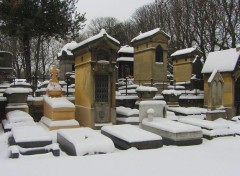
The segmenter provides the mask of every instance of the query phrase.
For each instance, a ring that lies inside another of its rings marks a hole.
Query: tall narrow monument
[[[86,40],[79,43],[72,51],[75,57],[75,96],[76,114],[76,118],[82,126],[86,126],[94,128],[100,125],[107,123],[115,123],[116,119],[115,118],[116,114],[115,103],[115,92],[116,70],[116,64],[117,52],[120,47],[120,43],[115,39],[108,35],[103,28],[100,33]]]

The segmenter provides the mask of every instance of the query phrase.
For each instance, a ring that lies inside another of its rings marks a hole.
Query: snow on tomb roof
[[[58,53],[58,57],[62,56],[63,51],[64,51],[68,54],[66,55],[72,55],[74,54],[70,51],[77,46],[77,43],[74,41],[70,42],[72,43],[66,43],[68,44],[64,45],[60,52]]]
[[[197,47],[190,47],[192,48],[188,48],[175,51],[172,55],[171,53],[171,57],[182,55],[186,54],[190,54],[191,53],[197,49]]]
[[[17,88],[13,87],[15,88],[10,87],[6,89],[5,92],[7,94],[20,93],[29,93],[29,89],[27,88]]]
[[[118,44],[120,44],[120,42],[114,38],[107,34],[106,30],[105,29],[101,29],[100,33],[85,40],[77,44],[72,50],[73,50],[86,44],[101,38],[105,36],[113,41]]]
[[[123,46],[121,46],[120,51],[119,49],[118,53],[134,53],[134,48],[127,45]]]
[[[215,68],[212,73],[208,80],[208,83],[211,83],[213,80],[215,76],[218,72],[218,70],[219,69]]]
[[[240,52],[237,52],[235,47],[230,49],[220,51],[210,52],[208,55],[202,70],[202,73],[211,73],[217,68],[219,72],[230,72],[234,70],[238,61],[238,60],[240,57]]]
[[[157,29],[154,29],[150,31],[143,33],[141,33],[136,37],[131,40],[131,44],[133,42],[139,41],[137,40],[142,40],[143,39],[151,36],[159,32],[161,32],[169,38],[171,37],[166,33],[160,30],[162,29],[158,28],[155,28]]]
[[[120,57],[116,60],[119,61],[124,61],[133,62],[134,60],[134,58],[132,57]]]

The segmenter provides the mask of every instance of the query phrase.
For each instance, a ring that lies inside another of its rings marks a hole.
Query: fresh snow
[[[46,96],[44,96],[44,101],[45,101],[53,108],[75,108],[75,105],[68,100],[64,97],[59,97],[55,98]]]
[[[227,129],[229,128],[227,124],[218,123],[213,121],[204,120],[195,118],[187,117],[185,118],[180,118],[179,121],[180,122],[193,125],[203,128],[212,130],[213,129]]]
[[[141,86],[140,86],[136,88],[136,91],[140,91],[138,92],[142,91],[155,92],[157,92],[159,90],[155,87]]]
[[[197,115],[202,114],[200,113],[202,112],[197,109],[182,107],[170,107],[166,108],[170,111],[171,111],[187,115],[195,115],[193,114]]]
[[[218,70],[219,69],[215,68],[212,73],[208,80],[208,83],[211,83],[213,80],[215,76],[218,72]]]
[[[9,133],[0,134],[0,164],[1,175],[14,176],[16,175],[21,176],[40,176],[44,175],[59,176],[70,176],[82,174],[91,176],[100,175],[110,176],[115,175],[115,176],[130,175],[135,176],[144,175],[159,176],[159,174],[163,175],[174,176],[180,174],[186,176],[202,176],[207,175],[216,176],[235,176],[239,174],[240,152],[239,153],[240,143],[240,136],[216,138],[212,140],[203,139],[203,143],[200,145],[189,146],[185,147],[173,146],[164,146],[158,149],[144,150],[137,150],[133,148],[123,151],[117,151],[114,153],[102,155],[97,155],[78,157],[67,156],[63,151],[59,157],[55,157],[50,153],[38,155],[26,156],[21,155],[19,159],[8,159],[8,148],[7,141]]]
[[[172,95],[170,94],[177,96],[181,95],[182,93],[180,91],[174,90],[163,90],[162,93],[164,95]]]
[[[130,123],[137,123],[141,122],[139,121],[139,117],[129,117],[125,118],[123,117],[121,118],[117,117],[116,120],[121,122]]]
[[[149,37],[161,31],[162,32],[167,36],[170,38],[170,36],[162,31],[161,30],[160,28],[155,28],[157,29],[154,29],[150,31],[144,33],[140,33],[139,35],[131,40],[131,44],[133,42],[135,42],[142,39]]]
[[[9,87],[11,88],[7,88],[5,92],[7,94],[20,93],[29,93],[29,89],[27,88],[13,88]]]
[[[63,51],[64,51],[68,54],[66,55],[71,55],[69,56],[73,55],[71,51],[71,50],[77,46],[77,43],[74,41],[70,42],[72,43],[67,43],[61,50],[58,54],[58,57],[62,56]]]
[[[8,120],[4,119],[3,121],[2,119],[2,124],[5,130],[10,130],[14,127],[25,126],[32,126],[37,124],[33,121],[25,121],[13,123],[10,123]]]
[[[133,55],[134,51],[134,48],[127,45],[123,46],[122,45],[118,52],[119,53],[132,53]]]
[[[45,131],[43,127],[36,125],[32,126],[29,126],[13,127],[11,131],[15,141],[17,142],[15,143],[29,142],[46,141],[52,141],[51,135],[46,131]]]
[[[88,154],[93,155],[91,154],[100,153],[111,153],[115,151],[115,148],[113,142],[107,137],[101,134],[90,128],[85,127],[85,128],[65,129],[59,130],[58,133],[60,135],[67,140],[73,144],[75,148],[76,152],[78,156],[82,156]],[[60,137],[59,139],[59,143],[61,141]]]
[[[127,124],[123,125],[107,126],[102,127],[102,129],[101,130],[110,134],[118,138],[128,142],[130,143],[135,142],[139,142],[155,140],[162,140],[162,137],[158,135],[152,133],[141,129],[135,126]]]
[[[218,69],[219,72],[230,72],[234,70],[236,66],[238,60],[240,56],[240,52],[237,52],[235,47],[231,49],[229,49],[220,51],[210,52],[208,55],[205,63],[202,70],[202,73],[211,73],[216,69]]]
[[[48,118],[43,116],[40,121],[41,123],[45,124],[50,127],[54,127],[69,126],[78,126],[79,124],[75,119],[67,120],[60,120],[54,121]]]
[[[118,63],[120,61],[122,61],[133,62],[134,60],[134,58],[132,57],[121,57],[117,58]]]
[[[98,34],[87,39],[77,44],[72,50],[73,50],[86,44],[96,40],[100,38],[104,37],[105,34],[109,39],[110,39],[115,42],[115,43],[120,44],[120,42],[114,38],[107,34],[106,30],[104,29],[102,29],[99,34]]]
[[[194,126],[181,123],[177,122],[164,118],[159,117],[155,117],[154,119],[153,117],[153,121],[150,121],[146,118],[143,119],[142,124],[143,124],[150,127],[162,130],[167,131],[174,133],[178,133],[191,132],[201,131],[201,128]]]
[[[11,111],[6,114],[6,117],[9,123],[13,123],[24,122],[29,121],[33,122],[33,118],[27,113],[23,111],[17,110],[13,110],[15,111]]]
[[[171,57],[182,55],[186,54],[190,54],[191,53],[197,49],[196,47],[190,47],[192,48],[188,48],[180,50],[175,51],[172,55],[171,53]]]
[[[116,110],[117,114],[125,116],[129,117],[127,116],[134,116],[132,115],[137,116],[135,115],[139,116],[139,110],[137,109],[133,109],[121,106],[120,107],[116,107]]]

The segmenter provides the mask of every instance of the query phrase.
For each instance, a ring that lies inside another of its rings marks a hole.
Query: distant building
[[[188,48],[180,50],[178,50],[171,55],[171,56],[173,63],[173,79],[177,82],[185,82],[190,81],[193,76],[196,78],[201,79],[203,78],[201,71],[203,67],[203,61],[201,60],[202,54],[202,52],[195,47],[191,47],[193,48]]]
[[[58,76],[59,78],[59,80],[66,80],[65,74],[68,72],[71,72],[75,70],[74,64],[75,65],[74,57],[71,51],[77,44],[74,40],[73,42],[69,43],[66,44],[61,50],[58,54],[58,58],[57,58],[59,61],[59,69],[60,71]]]
[[[131,41],[132,46],[133,44],[134,50],[134,80],[137,81],[149,82],[152,78],[155,81],[167,81],[167,59],[168,41],[170,40],[170,36],[158,28],[153,30],[143,33],[140,34]]]
[[[224,82],[223,93],[223,106],[227,108],[229,116],[232,116],[236,114],[239,115],[240,113],[240,50],[238,45],[238,48],[234,48],[225,50],[212,52],[208,55],[205,63],[203,67],[202,72],[204,75],[204,105],[206,106],[208,102],[209,95],[208,94],[208,81],[210,76],[215,69],[217,69],[221,74]]]
[[[118,52],[117,65],[118,63],[118,78],[122,78],[131,77],[133,76],[133,69],[134,59],[133,54],[134,56],[134,48],[127,45],[126,46],[122,46]]]

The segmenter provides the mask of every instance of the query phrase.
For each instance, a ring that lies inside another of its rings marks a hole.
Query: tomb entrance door
[[[110,122],[110,104],[111,92],[109,80],[109,75],[107,74],[96,74],[95,77],[95,116],[95,123],[106,123]]]

